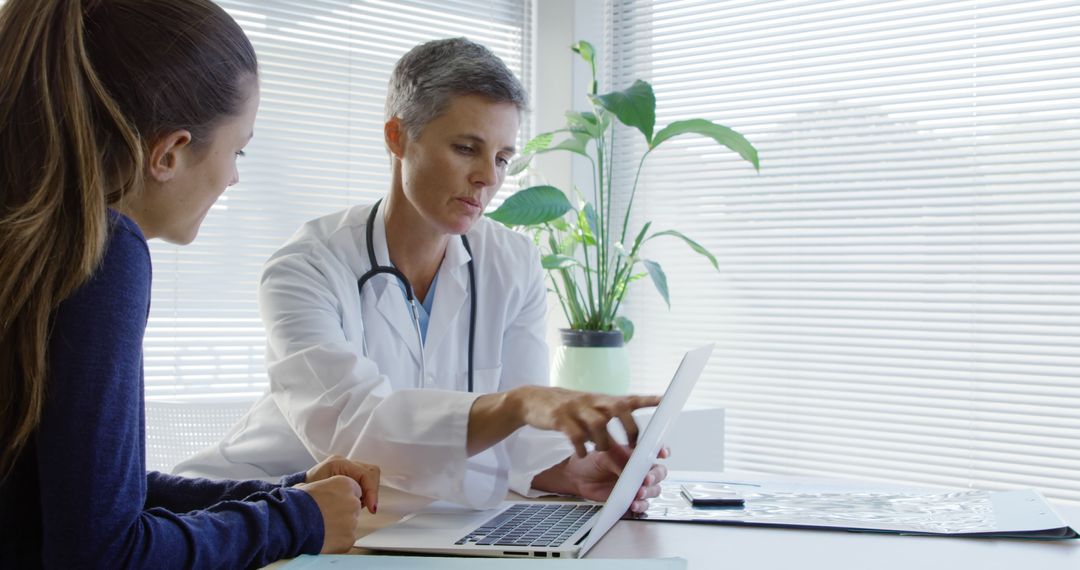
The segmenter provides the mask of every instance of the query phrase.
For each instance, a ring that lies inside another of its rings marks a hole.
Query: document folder
[[[846,491],[834,485],[823,486],[737,482],[711,482],[712,485],[729,486],[744,498],[743,507],[693,507],[680,491],[680,485],[695,482],[681,481],[664,481],[660,497],[651,500],[647,511],[631,518],[650,521],[820,529],[912,535],[1051,540],[1074,539],[1080,536],[1056,515],[1040,494],[1034,490],[992,492],[976,490],[914,490],[892,491],[863,488]]]

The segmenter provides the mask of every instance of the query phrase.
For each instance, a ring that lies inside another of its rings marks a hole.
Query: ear
[[[392,156],[399,159],[403,157],[407,136],[406,129],[400,118],[396,117],[391,117],[384,125],[384,137],[385,143]]]
[[[161,137],[150,146],[148,158],[148,175],[158,182],[167,182],[175,176],[181,161],[180,152],[190,146],[192,138],[190,132],[186,130],[177,130]]]

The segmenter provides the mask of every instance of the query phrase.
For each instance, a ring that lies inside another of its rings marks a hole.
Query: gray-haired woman
[[[617,417],[633,439],[637,430],[630,413],[636,408],[657,405],[658,397],[616,397],[547,388],[546,295],[539,253],[529,239],[481,216],[503,183],[527,103],[526,91],[501,60],[485,47],[461,38],[433,41],[417,46],[399,60],[390,82],[383,135],[391,160],[391,183],[386,197],[374,205],[358,206],[308,222],[266,265],[260,287],[260,306],[268,338],[267,358],[271,389],[222,442],[177,467],[179,473],[213,477],[276,476],[334,453],[378,462],[384,482],[413,493],[480,507],[495,504],[511,490],[524,494],[555,492],[602,500],[608,496],[630,451],[610,440],[607,422]],[[643,510],[667,472],[656,465],[642,484],[632,510]],[[590,439],[597,451],[585,452]]]

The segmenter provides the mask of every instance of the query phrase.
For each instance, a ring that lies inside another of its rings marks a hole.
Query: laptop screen
[[[642,482],[655,462],[667,429],[682,409],[707,362],[714,345],[710,343],[686,353],[649,423],[639,435],[637,444],[604,506],[596,516],[596,521],[581,549],[579,556],[584,556],[628,510]]]

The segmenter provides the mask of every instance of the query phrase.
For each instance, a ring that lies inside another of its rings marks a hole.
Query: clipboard
[[[664,481],[660,497],[650,500],[649,510],[629,518],[647,521],[833,530],[927,536],[947,536],[977,538],[1006,538],[1032,540],[1060,540],[1080,538],[1053,510],[1038,491],[1032,489],[996,492],[976,490],[886,490],[869,487],[851,491],[831,485],[783,484],[771,483],[684,481]],[[708,484],[712,488],[730,487],[746,501],[741,508],[705,508],[693,506],[682,493],[682,485]]]

